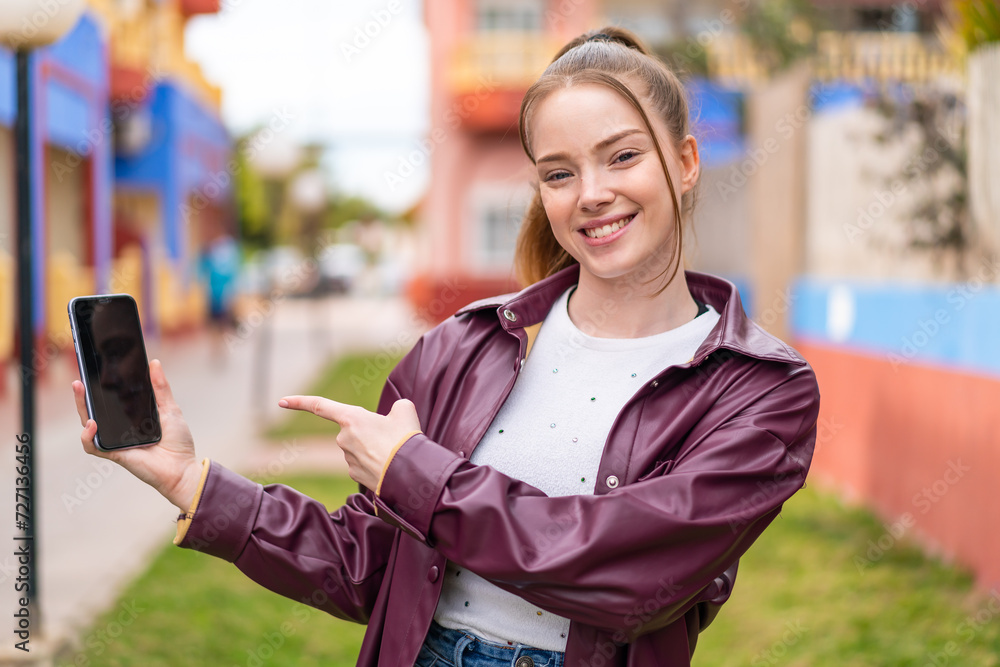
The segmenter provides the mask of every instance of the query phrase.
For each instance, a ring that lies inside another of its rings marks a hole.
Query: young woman
[[[74,383],[85,451],[120,462],[182,510],[176,543],[231,561],[257,582],[284,595],[368,626],[358,665],[688,666],[699,633],[711,622],[733,587],[738,560],[805,480],[815,441],[819,396],[813,371],[796,352],[749,321],[733,285],[717,277],[681,270],[683,221],[700,172],[697,143],[689,133],[687,105],[678,79],[626,31],[608,28],[578,37],[564,48],[523,99],[520,122],[522,144],[537,169],[537,194],[520,231],[517,258],[527,289],[469,305],[424,336],[388,377],[377,413],[317,397],[288,396],[278,404],[337,421],[351,477],[363,487],[335,512],[282,485],[262,487],[211,461],[196,462],[193,443],[158,361],[150,363],[164,434],[158,446],[104,454],[93,449],[94,422],[86,420],[81,385]]]

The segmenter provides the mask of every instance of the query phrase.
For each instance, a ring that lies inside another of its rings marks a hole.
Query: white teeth
[[[626,226],[630,223],[634,216],[634,215],[619,221],[597,228],[586,229],[585,232],[590,238],[601,238],[618,231]]]

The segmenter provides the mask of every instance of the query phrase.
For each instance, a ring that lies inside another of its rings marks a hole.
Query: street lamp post
[[[259,147],[250,164],[265,181],[268,197],[268,204],[272,218],[266,230],[264,271],[265,279],[265,298],[272,298],[273,285],[272,247],[276,236],[275,232],[284,201],[285,182],[301,161],[301,148],[285,136],[266,129],[260,132],[253,143]],[[253,385],[253,402],[260,426],[265,425],[272,343],[271,316],[264,318],[259,331]]]
[[[328,199],[326,182],[323,172],[317,168],[303,170],[291,181],[290,198],[301,218],[300,237],[308,246],[306,255],[320,259],[321,253],[319,246],[319,231],[321,224],[321,214],[327,207]],[[308,310],[311,314],[313,338],[319,342],[321,352],[325,352],[329,342],[325,332],[324,323],[330,319],[315,305]],[[318,265],[318,276],[316,286],[322,287],[323,276],[322,267]]]
[[[18,302],[22,420],[19,444],[28,444],[23,458],[27,481],[23,486],[27,511],[24,515],[26,520],[17,523],[28,569],[26,598],[29,602],[29,617],[38,628],[41,621],[40,598],[37,572],[38,556],[38,514],[34,496],[36,469],[34,453],[37,443],[33,441],[35,422],[34,314],[33,263],[31,235],[31,181],[32,167],[30,62],[29,55],[31,50],[57,41],[75,25],[84,8],[84,0],[64,0],[59,3],[43,3],[38,0],[4,0],[0,7],[0,44],[16,52],[17,111],[16,123],[17,227]]]

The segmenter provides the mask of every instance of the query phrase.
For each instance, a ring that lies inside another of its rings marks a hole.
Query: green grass
[[[401,357],[384,354],[358,353],[339,357],[324,369],[315,383],[301,394],[320,396],[344,403],[361,406],[373,411],[377,409],[381,390],[389,373],[397,364]],[[335,436],[339,431],[337,424],[307,412],[291,411],[286,419],[269,428],[265,434],[269,439],[282,441],[298,437],[321,436]]]
[[[734,595],[700,639],[694,662],[697,667],[756,666],[987,666],[1000,665],[1000,617],[989,610],[988,599],[973,592],[968,575],[926,558],[908,544],[895,544],[874,561],[865,562],[870,545],[885,535],[885,528],[865,511],[842,506],[836,499],[808,488],[793,498],[780,516],[743,558]],[[65,657],[58,665],[142,666],[146,667],[262,665],[344,667],[355,664],[364,628],[310,610],[258,587],[228,563],[169,545],[145,575],[132,585],[112,611],[97,622],[85,640],[95,644],[89,652]],[[294,477],[283,481],[335,507],[356,487],[349,479]],[[114,625],[129,602],[141,610],[125,628]],[[105,642],[99,633],[113,630],[118,638]],[[282,644],[270,655],[269,638]]]
[[[969,575],[928,558],[904,538],[897,543],[867,510],[843,507],[835,497],[806,488],[789,501],[780,515],[743,558],[733,594],[714,622],[700,637],[693,665],[701,667],[724,667],[740,665],[833,666],[1000,666],[1000,616],[989,610],[989,599],[974,591]],[[888,550],[880,552],[879,540]],[[992,607],[1000,611],[999,599]]]
[[[191,667],[278,666],[323,667],[355,665],[365,627],[340,620],[273,593],[251,581],[229,563],[195,552],[168,545],[148,570],[121,597],[118,604],[84,636],[82,652],[63,656],[56,664],[62,667]],[[356,483],[345,477],[294,477],[282,481],[336,509],[349,494],[357,490]]]

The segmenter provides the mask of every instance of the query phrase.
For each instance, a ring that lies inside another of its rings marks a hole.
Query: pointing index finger
[[[278,405],[283,408],[307,411],[329,420],[340,423],[345,415],[345,410],[352,406],[318,396],[302,396],[295,395],[284,397],[278,401]]]

